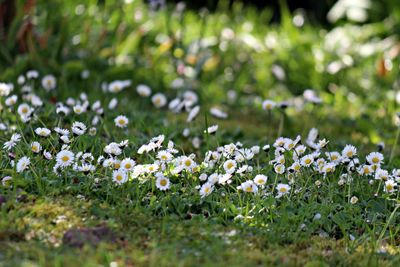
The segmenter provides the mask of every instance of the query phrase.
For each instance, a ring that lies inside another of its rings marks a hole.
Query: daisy
[[[338,152],[335,151],[331,152],[326,152],[325,154],[328,158],[331,161],[335,162],[339,162],[341,158],[341,154]],[[345,158],[349,158],[348,157],[344,155]]]
[[[77,122],[74,122],[71,128],[72,132],[76,135],[82,135],[86,132],[87,128],[85,124],[81,122],[75,121]]]
[[[118,104],[118,100],[116,98],[112,98],[109,103],[108,105],[108,109],[112,110],[115,109]]]
[[[235,172],[237,165],[236,161],[232,160],[227,160],[223,165],[223,167],[226,173],[231,174],[234,172]]]
[[[164,174],[158,173],[155,176],[157,177],[156,182],[156,186],[159,190],[164,191],[169,189],[170,187],[170,180],[163,175]]]
[[[208,177],[206,173],[203,173],[199,176],[199,180],[202,181],[206,181]]]
[[[131,81],[127,80],[123,81],[118,80],[111,82],[108,86],[108,91],[112,93],[117,93],[121,91],[125,88],[131,85]]]
[[[158,171],[159,169],[159,165],[155,164],[149,164],[146,169],[148,173],[154,173]]]
[[[9,187],[11,185],[12,177],[10,176],[6,176],[2,178],[1,182],[2,186],[7,187]]]
[[[59,127],[55,127],[54,130],[55,132],[61,135],[66,135],[67,137],[70,133],[68,129],[64,129]]]
[[[28,104],[24,103],[23,103],[19,105],[17,110],[18,114],[22,117],[28,117],[32,114],[33,110]]]
[[[135,161],[129,158],[125,158],[125,159],[121,161],[121,167],[127,171],[131,171],[135,165],[136,164]]]
[[[17,100],[18,100],[18,96],[17,95],[13,95],[9,97],[5,100],[6,107],[7,106],[14,106],[12,105],[16,104]]]
[[[30,163],[30,159],[28,157],[24,156],[25,157],[20,158],[16,166],[16,171],[19,173],[23,172],[28,166]]]
[[[278,196],[278,198],[283,196],[289,193],[291,188],[288,184],[283,184],[281,183],[277,185],[276,189],[278,192],[277,198]]]
[[[209,183],[214,185],[216,183],[219,181],[219,175],[218,173],[214,173],[212,174],[208,177],[208,181]]]
[[[367,162],[371,164],[372,165],[378,165],[382,163],[384,159],[383,155],[381,153],[377,152],[370,152],[372,153],[368,154],[366,158]]]
[[[357,155],[357,149],[352,145],[346,145],[342,152],[342,155],[343,157],[352,158]]]
[[[165,106],[167,102],[167,99],[165,95],[161,93],[158,93],[154,95],[153,96],[151,99],[153,104],[156,108],[161,108]]]
[[[206,182],[208,183],[204,183],[201,187],[200,190],[200,194],[201,198],[203,198],[211,194],[214,189],[214,188],[213,184]]]
[[[120,116],[117,116],[114,120],[116,126],[120,128],[125,128],[127,125],[129,121],[127,117],[122,115],[118,115]]]
[[[40,143],[35,141],[36,142],[32,142],[31,147],[32,152],[37,153],[39,153],[40,152],[42,148]]]
[[[375,173],[375,179],[385,181],[389,179],[390,177],[390,176],[387,170],[379,169],[377,169]]]
[[[300,161],[302,166],[310,167],[309,166],[314,162],[314,157],[310,154],[308,155],[306,155],[302,157]]]
[[[11,92],[13,90],[13,86],[12,86],[9,84],[4,83],[0,82],[0,96],[8,96]]]
[[[139,84],[136,88],[137,93],[142,97],[148,97],[150,96],[152,91],[150,87],[146,85],[142,84]]]
[[[43,77],[41,82],[44,89],[48,92],[55,89],[56,87],[56,78],[52,75],[47,75]]]
[[[218,125],[214,125],[209,127],[203,132],[206,133],[210,134],[214,134],[216,133],[218,129]]]
[[[51,132],[52,131],[47,128],[36,128],[35,131],[36,134],[42,137],[46,137],[50,135]]]
[[[35,79],[39,77],[39,72],[35,70],[28,70],[26,74],[26,77],[29,79]]]
[[[355,204],[358,202],[358,198],[356,196],[352,196],[350,200],[350,203],[354,205]]]
[[[79,104],[77,106],[76,104],[73,108],[74,113],[78,115],[83,113],[86,112],[86,111],[85,107]]]
[[[219,119],[224,119],[228,118],[228,114],[220,109],[216,107],[212,107],[211,109],[210,107],[210,114],[215,117]]]
[[[56,112],[58,114],[63,115],[65,116],[69,114],[70,112],[70,108],[67,108],[69,107],[63,105],[59,105],[58,107],[57,105]]]
[[[168,162],[172,160],[173,156],[171,153],[165,150],[162,150],[158,152],[157,157],[160,161],[164,162]]]
[[[253,181],[254,181],[254,183],[260,186],[262,186],[266,184],[268,177],[264,175],[260,174],[259,174],[257,175],[256,175]]]
[[[324,165],[322,169],[322,173],[331,173],[335,171],[335,164],[331,162],[332,163],[328,163]]]
[[[45,149],[43,152],[43,157],[44,155],[45,159],[50,160],[53,158],[50,152],[46,151]]]
[[[361,166],[358,170],[358,173],[361,175],[371,175],[373,171],[371,166],[369,165],[365,165]]]
[[[87,173],[95,171],[95,166],[94,166],[91,164],[84,163],[83,165],[82,163],[82,165],[78,167],[78,171],[80,171],[87,174]]]
[[[71,165],[72,165],[75,156],[74,153],[68,150],[63,150],[58,153],[57,153],[56,157],[57,165],[59,165],[61,167],[67,167]]]
[[[385,183],[385,192],[388,193],[393,193],[395,189],[396,185],[396,183],[392,180],[387,180]]]
[[[189,113],[186,121],[189,122],[193,121],[197,116],[198,115],[200,110],[200,106],[195,106],[195,107],[191,109]]]
[[[274,101],[270,100],[264,100],[262,103],[262,108],[265,110],[272,110],[276,105],[276,103]]]
[[[244,191],[248,193],[256,193],[258,190],[258,188],[254,182],[250,180],[248,180],[246,181],[240,185],[240,188]]]
[[[127,173],[125,171],[121,170],[115,170],[114,172],[113,170],[112,177],[113,181],[119,185],[123,184],[123,183],[127,182]]]
[[[281,164],[276,164],[274,167],[275,172],[278,174],[283,174],[285,171],[285,166]]]
[[[182,164],[180,164],[182,168],[188,170],[192,170],[195,166],[196,168],[196,163],[194,162],[192,158],[188,157],[186,157],[186,156],[182,158],[181,163]]]

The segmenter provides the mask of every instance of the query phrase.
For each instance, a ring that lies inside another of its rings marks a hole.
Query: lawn
[[[139,1],[94,1],[56,0],[51,1],[12,1],[0,3],[0,11],[8,15],[0,18],[0,244],[0,266],[375,266],[398,266],[400,262],[399,208],[400,150],[398,146],[400,130],[399,36],[400,6],[391,0],[358,7],[357,11],[370,16],[364,21],[354,21],[355,9],[323,26],[302,10],[291,12],[282,0],[280,23],[270,23],[274,13],[269,9],[259,9],[237,2],[230,6],[227,1],[220,1],[216,10],[192,10],[183,4],[153,5]]]

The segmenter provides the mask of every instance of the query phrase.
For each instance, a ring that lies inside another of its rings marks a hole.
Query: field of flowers
[[[318,26],[303,10],[289,12],[282,0],[280,24],[269,23],[273,14],[269,9],[259,10],[236,2],[228,9],[228,2],[221,1],[216,11],[186,9],[185,4],[166,5],[161,1],[96,1],[55,0],[51,1],[15,1],[11,9],[0,6],[0,14],[13,14],[12,21],[0,16],[0,243],[0,266],[374,266],[399,266],[400,220],[399,216],[400,150],[398,143],[400,132],[400,48],[399,35],[400,11],[387,1],[389,13],[383,18],[360,23],[360,16],[376,6],[362,6],[344,17],[337,4],[327,16],[332,21],[329,27]]]

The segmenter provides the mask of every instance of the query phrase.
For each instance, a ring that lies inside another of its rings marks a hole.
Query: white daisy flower
[[[358,202],[358,198],[356,196],[352,196],[350,200],[350,203],[354,205],[355,204]]]
[[[381,153],[377,152],[370,152],[372,153],[368,154],[366,158],[367,162],[371,164],[372,165],[378,165],[382,163],[384,159],[384,157]]]
[[[204,183],[201,187],[200,190],[200,194],[201,198],[203,198],[209,195],[213,192],[214,188],[213,184],[206,182],[208,183]]]
[[[30,79],[35,79],[39,77],[39,72],[36,70],[28,70],[26,74],[27,78]]]
[[[32,152],[37,153],[39,153],[42,149],[42,147],[40,143],[35,141],[36,142],[32,142],[31,144],[31,148]]]
[[[274,101],[270,100],[264,100],[262,103],[262,108],[265,110],[272,110],[276,105],[276,103]]]
[[[56,87],[56,78],[52,75],[47,75],[43,77],[41,82],[44,89],[48,92],[55,89]]]
[[[33,108],[31,108],[28,104],[24,103],[23,103],[19,105],[17,110],[18,114],[22,117],[28,117],[32,114],[33,110]]]
[[[112,174],[112,180],[116,183],[120,185],[126,182],[127,182],[127,173],[125,171],[121,170],[114,170]]]
[[[135,161],[129,158],[126,158],[121,161],[121,168],[125,169],[127,171],[131,171],[135,165],[136,164]]]
[[[85,124],[81,122],[77,121],[73,123],[71,129],[74,134],[80,136],[78,135],[82,135],[86,132],[87,128]]]
[[[36,128],[35,131],[36,134],[42,137],[47,137],[51,134],[51,130],[47,128]]]
[[[58,166],[63,167],[61,168],[67,167],[72,165],[75,157],[74,153],[68,150],[63,150],[59,152],[58,152],[56,156],[56,161]]]
[[[258,188],[255,183],[252,180],[248,180],[244,182],[238,187],[241,189],[245,192],[250,193],[256,193],[258,190]]]
[[[342,156],[348,158],[352,158],[357,155],[357,149],[352,145],[346,145],[342,152]]]
[[[274,167],[275,172],[278,174],[283,174],[285,171],[285,166],[282,164],[276,164]]]
[[[259,174],[257,175],[256,175],[254,179],[253,178],[254,183],[258,185],[258,186],[262,186],[266,184],[268,177],[265,175]]]
[[[396,183],[392,180],[387,180],[385,183],[385,188],[384,188],[386,193],[390,193],[390,194],[394,192],[395,190],[396,185],[397,187]]]
[[[10,84],[8,84],[0,82],[0,96],[8,96],[11,92],[13,90],[13,86]]]
[[[157,157],[160,161],[164,162],[168,162],[172,160],[173,159],[173,155],[169,152],[165,150],[162,150],[157,153]]]
[[[211,109],[210,107],[210,114],[215,117],[219,119],[224,119],[228,118],[228,114],[220,109],[216,107],[212,107]]]
[[[306,155],[302,157],[300,161],[302,166],[304,166],[308,167],[314,162],[314,158],[312,154],[308,154],[310,155]]]
[[[157,177],[156,182],[156,186],[159,190],[164,191],[169,189],[170,187],[170,180],[163,175],[164,174],[158,173],[155,176]]]
[[[118,115],[120,116],[117,116],[114,120],[116,126],[120,128],[126,128],[128,124],[129,121],[127,117],[123,115]]]
[[[14,106],[12,105],[16,104],[17,100],[18,100],[18,96],[17,95],[13,95],[9,97],[5,100],[6,107],[7,106]]]
[[[227,160],[223,165],[223,167],[226,173],[231,174],[235,172],[237,165],[236,161],[232,160]]]
[[[278,193],[277,197],[281,197],[289,193],[291,188],[288,184],[283,184],[281,183],[276,186],[276,191],[277,189]]]
[[[30,163],[30,159],[28,157],[24,156],[25,157],[20,158],[18,162],[17,163],[16,167],[16,171],[19,173],[23,172],[29,165]]]
[[[205,132],[203,133],[214,134],[217,132],[219,126],[218,125],[215,125],[208,127],[207,130],[203,131]]]
[[[189,170],[189,171],[196,167],[196,164],[192,158],[184,156],[181,160],[180,166],[184,169]]]
[[[195,107],[191,109],[189,113],[186,121],[189,122],[193,121],[197,116],[198,115],[200,110],[200,106],[195,106]]]
[[[156,108],[161,108],[165,106],[167,102],[167,99],[165,95],[161,93],[156,93],[158,94],[153,95],[151,99],[153,104]]]
[[[150,87],[146,85],[142,84],[139,84],[136,88],[137,93],[142,97],[149,97],[151,95],[152,91]]]

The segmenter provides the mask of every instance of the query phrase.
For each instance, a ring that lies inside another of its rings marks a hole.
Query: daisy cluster
[[[221,188],[240,194],[252,194],[263,197],[287,198],[304,193],[312,183],[319,188],[325,183],[336,183],[338,187],[350,186],[356,180],[361,181],[368,186],[375,185],[378,193],[392,194],[398,192],[398,184],[400,180],[400,170],[396,169],[390,171],[384,168],[384,156],[379,152],[373,152],[361,159],[355,146],[347,145],[340,151],[327,151],[329,141],[319,138],[318,130],[313,127],[304,141],[300,135],[293,139],[279,136],[274,142],[247,147],[240,142],[225,144],[207,152],[200,159],[199,154],[189,154],[177,149],[180,145],[162,135],[151,138],[146,144],[130,143],[129,139],[118,142],[100,142],[100,149],[90,149],[79,141],[85,136],[102,138],[97,131],[103,127],[104,120],[112,120],[117,128],[127,128],[129,121],[128,116],[122,115],[112,118],[105,116],[105,109],[114,110],[119,103],[114,96],[104,108],[99,99],[90,104],[87,94],[81,93],[78,98],[67,97],[66,101],[53,103],[53,111],[59,118],[55,126],[50,127],[42,122],[40,118],[43,106],[49,104],[34,93],[35,79],[40,79],[36,71],[28,71],[25,76],[18,77],[18,84],[22,95],[13,94],[14,84],[0,83],[1,95],[8,113],[13,113],[16,109],[18,116],[16,123],[18,128],[10,122],[1,124],[4,137],[9,133],[9,138],[3,142],[2,148],[8,160],[5,164],[5,171],[11,174],[1,177],[4,185],[12,184],[12,177],[28,173],[34,176],[38,175],[36,164],[42,160],[47,161],[46,166],[51,166],[53,177],[70,177],[80,173],[96,181],[102,176],[119,186],[128,183],[136,183],[140,187],[145,184],[153,184],[159,191],[168,191],[172,188],[193,187],[201,198],[219,194]],[[191,123],[200,112],[199,100],[196,93],[187,90],[183,95],[168,102],[167,97],[161,93],[152,94],[151,88],[142,84],[136,87],[137,94],[142,97],[151,97],[151,101],[156,108],[167,108],[174,112],[186,111],[188,115],[186,121]],[[132,85],[130,81],[115,81],[103,86],[105,93],[117,93]],[[56,88],[56,79],[51,75],[46,75],[41,80],[40,86],[48,93]],[[204,130],[204,135],[214,136],[218,131],[218,125],[213,125]],[[210,113],[219,118],[224,118],[226,114],[216,108],[211,108]],[[271,100],[265,100],[263,104],[264,109],[271,110],[277,105]],[[81,116],[82,121],[65,120],[70,113]],[[358,196],[349,197],[349,202],[355,204],[358,200]],[[200,141],[195,147],[200,148]],[[26,132],[31,129],[32,135]],[[314,95],[314,103],[318,102]]]

